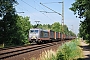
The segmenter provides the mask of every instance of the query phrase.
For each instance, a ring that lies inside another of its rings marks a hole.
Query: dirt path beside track
[[[89,44],[87,44],[83,41],[81,41],[81,47],[83,51],[83,55],[85,56],[80,60],[90,60],[90,48]]]

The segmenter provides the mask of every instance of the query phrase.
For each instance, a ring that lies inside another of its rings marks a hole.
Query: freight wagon
[[[70,36],[63,34],[59,33],[61,32],[57,32],[50,30],[46,30],[35,28],[31,29],[29,31],[29,42],[32,43],[33,42],[40,43],[44,42],[45,44],[45,42],[54,41],[58,41],[64,39],[62,40],[69,39],[70,38],[71,40],[71,36]]]

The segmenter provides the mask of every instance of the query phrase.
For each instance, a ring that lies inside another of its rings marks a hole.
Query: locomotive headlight
[[[36,36],[32,36],[33,39],[36,39]]]

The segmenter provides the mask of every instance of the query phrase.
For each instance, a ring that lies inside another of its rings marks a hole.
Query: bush
[[[77,40],[75,40],[67,43],[66,43],[60,47],[57,53],[57,57],[56,60],[72,60],[81,56],[82,54],[81,55],[82,51],[78,46],[78,44],[79,44]]]
[[[40,56],[40,59],[38,60],[72,60],[82,57],[82,51],[78,45],[79,45],[79,40],[73,40],[70,42],[66,43],[59,47],[60,48],[56,51],[58,52],[55,52],[51,50],[43,52]]]

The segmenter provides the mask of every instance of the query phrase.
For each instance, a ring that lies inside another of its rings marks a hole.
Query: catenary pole
[[[61,14],[62,18],[62,33],[64,34],[64,0],[62,0],[62,16]],[[64,35],[63,34],[62,37],[62,41],[64,39]]]

